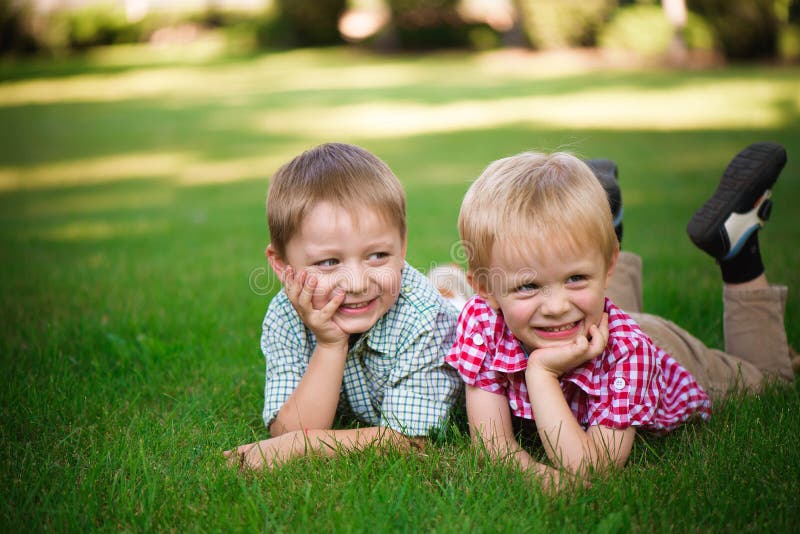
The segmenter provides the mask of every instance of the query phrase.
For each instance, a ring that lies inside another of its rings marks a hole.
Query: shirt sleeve
[[[658,364],[658,349],[653,345],[640,338],[635,338],[616,343],[612,348],[614,354],[607,371],[602,372],[598,377],[600,387],[588,396],[587,425],[599,425],[616,429],[626,429],[632,426],[644,426],[649,424],[654,418],[658,404],[660,370]]]
[[[264,319],[261,340],[261,347],[266,363],[265,379],[264,406],[262,415],[265,425],[269,427],[288,398],[296,389],[307,367],[311,352],[304,326],[283,293],[279,293],[271,304]]]
[[[452,343],[455,327],[454,313],[450,313],[443,309],[436,315],[432,325],[423,331],[410,343],[396,355],[399,371],[390,377],[388,386],[381,405],[381,425],[389,427],[408,436],[426,436],[445,423],[462,389],[462,384],[454,370],[445,364],[444,356]]]
[[[486,314],[480,309],[480,305],[472,298],[464,307],[459,317],[456,329],[455,340],[446,357],[445,361],[456,370],[461,379],[468,385],[477,387],[496,394],[506,394],[506,388],[500,374],[488,368],[485,361],[494,349],[493,330],[487,319],[483,318]]]

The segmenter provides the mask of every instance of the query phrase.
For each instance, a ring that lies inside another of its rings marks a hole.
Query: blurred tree
[[[460,0],[387,0],[391,16],[389,32],[383,36],[385,46],[404,49],[431,49],[467,46],[468,42],[468,32],[466,25],[457,9]]]
[[[38,45],[29,26],[29,20],[27,10],[29,7],[24,3],[13,0],[0,0],[0,55],[19,53],[27,53],[34,52],[38,49]]]
[[[298,46],[321,46],[339,44],[344,42],[338,28],[339,21],[347,6],[347,0],[277,0],[277,6],[279,13],[279,18],[286,27],[285,29],[292,44]]]
[[[668,51],[669,58],[674,63],[680,64],[685,63],[688,57],[688,47],[684,35],[684,31],[687,21],[687,10],[685,0],[662,0],[662,6],[665,14],[673,29],[673,36]]]
[[[519,12],[524,29],[530,43],[537,49],[553,49],[595,45],[600,30],[608,21],[612,13],[618,6],[618,0],[517,0],[515,3]]]
[[[688,12],[680,36],[687,49],[678,55],[670,55],[675,36],[675,26],[665,17],[663,7],[654,3],[629,3],[616,10],[611,21],[601,31],[598,39],[600,46],[607,49],[626,50],[644,56],[664,58],[677,63],[689,59],[688,50],[711,52],[716,49],[714,31],[705,19],[696,13]],[[712,56],[708,54],[703,55],[708,58]]]
[[[777,0],[688,0],[689,9],[704,16],[714,28],[725,56],[732,59],[751,59],[775,56],[777,50],[778,32],[778,21],[775,10]]]

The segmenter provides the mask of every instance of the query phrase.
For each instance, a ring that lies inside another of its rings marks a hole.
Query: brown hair
[[[376,213],[397,227],[401,237],[406,237],[406,203],[404,190],[396,176],[384,162],[367,150],[353,145],[338,143],[329,143],[317,146],[301,154],[279,168],[272,178],[266,202],[267,217],[271,243],[280,257],[285,255],[286,245],[298,230],[307,213],[319,202],[325,201],[356,214],[365,207],[374,209]]]

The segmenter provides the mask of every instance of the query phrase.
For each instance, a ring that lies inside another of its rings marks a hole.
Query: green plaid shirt
[[[443,361],[453,343],[458,311],[441,297],[425,276],[406,263],[402,275],[402,286],[398,300],[349,350],[345,366],[340,397],[340,406],[345,402],[358,419],[372,426],[387,426],[409,436],[424,436],[444,422],[461,391],[462,384],[457,372]],[[261,347],[266,360],[265,402],[262,419],[269,427],[282,406],[297,387],[307,367],[316,343],[314,336],[302,322],[282,289],[271,301],[264,320]]]

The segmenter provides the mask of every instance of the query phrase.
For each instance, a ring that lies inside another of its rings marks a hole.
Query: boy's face
[[[523,244],[515,249],[495,243],[488,282],[480,292],[493,308],[502,310],[507,326],[528,351],[572,343],[579,336],[586,336],[591,325],[598,325],[604,312],[605,290],[616,259],[616,253],[609,270],[599,249],[575,251],[570,247],[555,245],[548,254],[540,254]]]
[[[334,288],[341,288],[345,293],[345,298],[332,319],[347,334],[363,333],[372,327],[396,301],[399,295],[407,243],[397,227],[379,216],[375,211],[367,208],[354,213],[326,202],[320,202],[312,208],[296,233],[286,245],[285,258],[280,258],[268,248],[271,265],[278,275],[289,265],[298,273],[305,271],[319,279],[312,298],[312,307],[320,309],[329,302]]]

